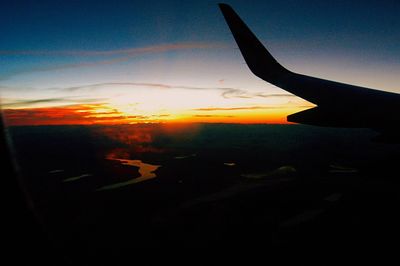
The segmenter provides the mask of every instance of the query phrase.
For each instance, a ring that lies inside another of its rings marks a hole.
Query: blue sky
[[[221,96],[220,92],[211,89],[223,87],[242,90],[250,93],[267,92],[273,94],[285,92],[258,79],[248,71],[217,5],[218,1],[9,1],[2,5],[0,13],[1,37],[0,46],[0,91],[3,102],[27,99],[32,100],[67,97],[107,99],[130,88],[103,88],[98,91],[65,92],[68,87],[108,83],[154,83],[172,86],[205,88],[213,97]],[[399,80],[400,68],[400,1],[228,1],[277,59],[285,66],[297,72],[378,89],[400,92]],[[258,99],[252,102],[227,102],[221,97],[222,106],[257,105],[271,104]],[[129,93],[143,92],[150,88],[134,86]],[[214,98],[211,105],[216,105],[219,100]],[[199,100],[208,108],[206,99]],[[293,99],[288,98],[286,103],[294,103]],[[304,105],[300,100],[295,104]]]

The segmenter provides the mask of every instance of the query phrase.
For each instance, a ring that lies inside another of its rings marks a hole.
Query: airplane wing
[[[377,128],[377,129],[390,127],[395,122],[400,122],[399,118],[390,118],[390,114],[397,114],[400,110],[400,94],[387,92],[321,79],[292,72],[279,64],[231,7],[226,4],[219,4],[221,10],[237,44],[245,60],[247,65],[254,74],[260,78],[268,82],[300,97],[316,105],[316,107],[288,116],[288,121],[314,125],[340,127],[356,127]]]

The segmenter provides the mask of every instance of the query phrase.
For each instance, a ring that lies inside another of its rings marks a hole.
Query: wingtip
[[[233,8],[226,4],[220,3],[219,5],[223,15],[246,62],[251,71],[257,76],[273,84],[278,83],[278,80],[283,73],[287,74],[287,70],[277,62],[264,46],[234,10]]]
[[[218,4],[221,10],[224,11],[222,10],[232,9],[231,6],[225,3],[220,3]]]

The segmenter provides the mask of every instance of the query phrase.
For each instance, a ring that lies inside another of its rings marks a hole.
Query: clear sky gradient
[[[15,125],[32,124],[71,124],[161,122],[285,123],[286,115],[308,108],[312,105],[255,77],[247,68],[217,5],[218,1],[9,1],[2,5],[0,12],[1,37],[0,46],[0,88],[1,104],[8,122]],[[400,93],[400,1],[284,1],[228,1],[275,57],[285,66],[295,72],[367,87]]]

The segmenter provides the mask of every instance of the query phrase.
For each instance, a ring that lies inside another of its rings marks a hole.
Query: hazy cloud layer
[[[222,94],[223,97],[228,99],[231,98],[253,98],[258,97],[267,98],[271,98],[290,97],[297,97],[295,96],[296,95],[284,93],[286,94],[270,94],[263,92],[249,92],[241,89],[233,88],[227,88]]]
[[[100,113],[97,112],[98,108],[106,108],[101,104],[76,104],[74,105],[51,107],[32,108],[16,109],[6,109],[2,110],[2,113],[7,125],[67,125],[78,124],[82,125],[89,124],[113,124],[128,123],[132,121],[138,122],[150,119],[154,120],[156,118],[142,115],[126,115],[113,109],[106,112]]]
[[[149,87],[161,89],[178,89],[201,90],[221,90],[225,92],[225,91],[234,90],[233,88],[215,87],[201,87],[181,85],[174,85],[159,83],[137,82],[107,82],[105,83],[88,84],[84,85],[76,86],[60,88],[49,88],[51,89],[55,89],[67,91],[76,91],[84,89],[93,89],[100,88],[108,86],[124,86],[145,87]]]
[[[193,109],[191,110],[198,111],[230,111],[243,110],[247,110],[266,109],[276,109],[281,107],[269,106],[250,106],[246,107],[246,106],[244,107],[215,107],[199,108]]]
[[[202,118],[232,118],[236,116],[231,115],[193,115],[193,117]]]
[[[153,53],[164,52],[173,50],[190,49],[222,48],[227,46],[222,43],[191,42],[186,43],[164,44],[144,47],[136,48],[132,48],[113,50],[107,50],[103,51],[99,50],[69,50],[57,51],[35,50],[0,50],[0,55],[15,55],[38,56],[89,56],[108,56],[123,55],[134,56],[143,54],[148,53]]]
[[[42,90],[53,90],[68,92],[77,92],[81,90],[94,90],[106,87],[143,87],[159,89],[173,89],[196,90],[202,90],[221,91],[221,96],[226,99],[237,98],[254,98],[258,97],[265,98],[279,98],[296,97],[295,95],[283,93],[281,94],[269,94],[265,92],[251,92],[242,89],[225,87],[201,87],[181,85],[175,85],[160,83],[138,82],[106,82],[104,83],[98,83],[67,87],[58,87],[39,89]],[[2,99],[3,101],[1,107],[5,108],[22,107],[27,105],[31,105],[43,103],[52,103],[50,102],[59,103],[63,102],[74,103],[92,103],[101,101],[103,102],[108,100],[105,98],[83,98],[83,96],[67,96],[65,97],[21,100],[17,99]],[[38,88],[15,88],[0,86],[0,88],[4,88],[8,90],[14,89],[39,90]],[[87,93],[93,93],[92,91]]]
[[[92,84],[77,86],[62,88],[53,88],[68,91],[75,91],[83,89],[94,89],[109,86],[124,86],[145,87],[149,87],[161,89],[178,89],[201,90],[217,90],[222,91],[221,96],[227,99],[234,98],[253,98],[257,97],[266,98],[276,98],[297,97],[296,95],[284,93],[280,94],[269,94],[265,92],[250,92],[242,89],[225,87],[202,87],[179,85],[174,85],[158,83],[153,83],[131,82],[111,82],[109,83],[102,83]]]
[[[49,88],[52,89],[68,91],[76,91],[84,89],[93,89],[105,87],[110,86],[123,86],[144,87],[149,87],[161,89],[178,89],[201,90],[230,90],[233,88],[213,87],[200,87],[192,86],[178,85],[174,85],[159,83],[137,82],[108,82],[104,83],[101,83],[91,84],[76,86],[60,88]]]
[[[11,108],[26,107],[37,104],[52,103],[69,103],[80,104],[95,103],[99,103],[100,101],[104,101],[104,98],[83,98],[85,99],[74,97],[58,97],[56,98],[34,99],[21,100],[19,99],[9,99],[5,98],[1,99],[0,106],[2,108]]]
[[[0,79],[6,79],[16,75],[26,73],[47,71],[81,67],[104,65],[112,64],[127,61],[134,57],[146,54],[159,53],[171,51],[195,49],[199,49],[222,48],[227,46],[221,43],[190,42],[186,43],[166,44],[137,48],[133,48],[116,50],[100,51],[46,51],[24,50],[0,50],[0,57],[3,56],[17,55],[22,56],[82,56],[90,57],[97,56],[107,57],[114,56],[112,58],[94,61],[89,61],[69,64],[65,64],[41,67],[39,66],[24,70],[18,71],[0,76]]]

